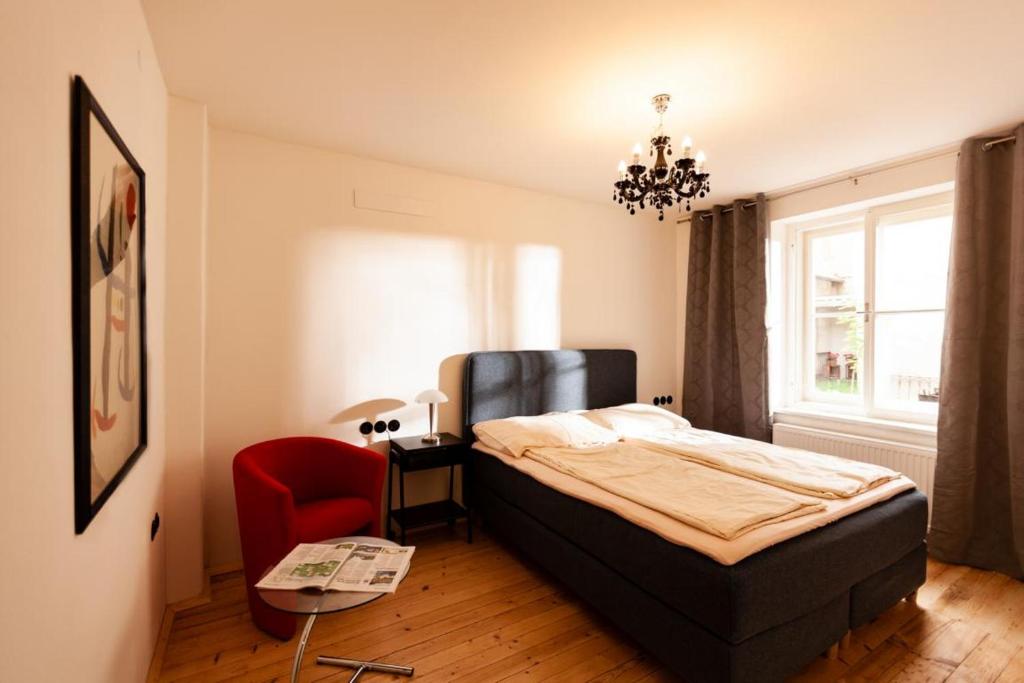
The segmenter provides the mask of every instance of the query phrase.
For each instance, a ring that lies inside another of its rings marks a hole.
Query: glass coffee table
[[[309,615],[298,644],[291,673],[291,683],[297,683],[302,658],[312,628],[318,615],[337,612],[360,606],[382,597],[387,593],[304,590],[300,591],[257,589],[262,600],[273,608],[299,615]],[[356,681],[363,672],[376,671],[412,677],[415,670],[411,667],[321,655],[316,658],[316,664],[354,669],[350,682]],[[323,540],[323,544],[335,544],[347,542],[363,543],[387,546],[398,546],[394,542],[381,538],[362,536],[350,536]],[[404,581],[408,568],[399,579]],[[264,576],[274,568],[270,566]]]

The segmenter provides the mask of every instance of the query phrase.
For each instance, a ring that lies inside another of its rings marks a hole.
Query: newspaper
[[[409,567],[415,546],[388,546],[347,542],[338,544],[299,544],[270,572],[255,586],[260,589],[292,590],[313,589],[328,591],[382,592],[393,593]]]

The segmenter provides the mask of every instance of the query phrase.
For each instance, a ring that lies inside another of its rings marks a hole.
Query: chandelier
[[[649,169],[640,163],[641,146],[638,142],[633,149],[632,165],[621,160],[618,167],[619,179],[614,185],[613,201],[624,204],[631,214],[635,214],[637,207],[644,209],[649,205],[659,211],[659,220],[664,220],[664,210],[676,204],[682,205],[685,200],[686,210],[690,211],[690,200],[695,197],[704,198],[710,190],[709,175],[705,167],[706,158],[703,151],[698,151],[695,157],[691,158],[692,141],[688,135],[683,139],[683,156],[670,165],[665,156],[672,156],[671,138],[663,133],[663,116],[671,99],[669,94],[660,94],[652,98],[652,103],[659,116],[659,122],[650,141],[649,156],[656,157],[653,167]]]

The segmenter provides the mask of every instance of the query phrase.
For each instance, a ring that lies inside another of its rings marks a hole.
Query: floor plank
[[[549,575],[483,532],[471,546],[464,543],[461,531],[443,528],[418,534],[410,542],[418,545],[411,572],[397,593],[351,611],[318,618],[303,663],[301,681],[347,681],[348,671],[314,665],[318,653],[407,664],[416,667],[415,681],[523,682],[530,681],[617,683],[680,683],[678,678]],[[1024,681],[1024,584],[1002,575],[928,560],[928,582],[920,589],[916,605],[900,602],[872,622],[852,631],[849,645],[840,649],[839,660],[815,659],[794,680],[804,683],[890,681],[1006,683]],[[243,576],[238,571],[211,577],[211,602],[177,613],[171,628],[159,680],[193,683],[219,681],[281,682],[288,679],[296,641],[282,643],[255,628],[248,615]],[[382,674],[363,674],[367,683],[409,680]]]
[[[956,669],[948,680],[952,683],[992,683],[997,680],[1012,662],[1023,657],[1021,646],[1012,645],[1001,639],[988,635]]]

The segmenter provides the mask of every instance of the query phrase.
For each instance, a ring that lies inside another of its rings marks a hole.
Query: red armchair
[[[313,542],[345,535],[380,535],[381,497],[386,465],[386,458],[375,451],[330,439],[314,437],[293,437],[259,443],[243,449],[234,457],[233,470],[236,504],[249,605],[253,623],[268,633],[286,641],[295,633],[296,617],[271,608],[260,599],[254,587],[267,568],[277,563],[298,543]]]

